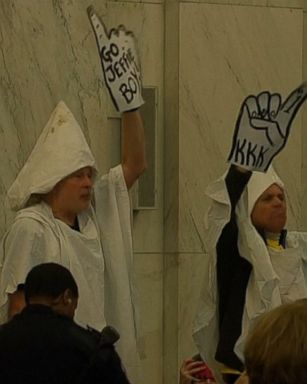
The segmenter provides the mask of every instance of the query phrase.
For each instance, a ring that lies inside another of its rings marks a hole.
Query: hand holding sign
[[[95,13],[92,7],[88,7],[88,13],[95,35],[101,59],[105,82],[115,106],[118,111],[122,112],[132,110],[141,106],[144,102],[141,92],[141,76],[140,69],[134,36],[131,32],[127,31],[123,25],[113,29],[108,33],[104,24]]]
[[[251,95],[246,98],[242,104],[236,124],[231,151],[228,160],[231,163],[247,169],[265,172],[268,168],[274,157],[280,152],[287,142],[292,122],[297,113],[307,96],[307,85],[305,83],[293,91],[283,103],[280,94],[271,94],[268,92],[262,92],[257,96]]]

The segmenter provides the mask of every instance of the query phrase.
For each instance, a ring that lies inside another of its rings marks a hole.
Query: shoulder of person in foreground
[[[80,348],[88,354],[88,363],[81,374],[81,379],[80,383],[96,383],[101,382],[108,383],[129,384],[129,381],[122,366],[120,358],[115,349],[114,343],[118,340],[119,336],[116,330],[111,327],[107,326],[100,332],[91,328],[86,329],[74,324],[75,325],[71,330],[74,336],[77,340]]]

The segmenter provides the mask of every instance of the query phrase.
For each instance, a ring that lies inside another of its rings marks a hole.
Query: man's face
[[[53,192],[56,197],[58,203],[61,208],[71,213],[78,214],[83,211],[89,207],[91,201],[93,181],[93,169],[90,167],[84,167],[68,176],[64,179],[59,182],[54,188]]]
[[[251,218],[253,225],[259,229],[264,230],[268,232],[279,233],[285,226],[287,217],[286,206],[286,202],[284,192],[277,184],[273,184],[268,188],[266,189],[258,199],[255,204],[253,210],[251,214]]]

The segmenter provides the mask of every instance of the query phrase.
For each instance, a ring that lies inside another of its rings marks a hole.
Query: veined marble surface
[[[86,11],[87,5],[92,4],[108,28],[123,24],[134,33],[137,39],[143,73],[143,85],[159,87],[157,144],[158,148],[158,210],[138,213],[134,228],[134,243],[137,250],[135,272],[140,294],[140,308],[143,330],[141,341],[142,359],[146,381],[153,384],[160,383],[162,374],[162,249],[163,227],[162,194],[162,113],[163,57],[163,7],[160,1],[146,2],[129,1],[123,2],[94,0],[87,4],[82,0],[11,0],[0,2],[0,237],[4,232],[14,215],[8,208],[5,202],[6,192],[29,155],[51,112],[59,100],[63,99],[71,109],[83,130],[100,168],[103,173],[120,158],[119,132],[120,128],[119,120],[114,119],[114,110],[104,85],[101,65],[95,40]]]
[[[111,128],[107,118],[113,114],[113,107],[102,83],[102,73],[95,41],[86,13],[86,7],[78,0],[69,3],[44,1],[44,7],[33,7],[30,1],[17,0],[2,4],[1,42],[2,60],[0,109],[2,117],[0,124],[1,130],[1,155],[3,159],[0,166],[0,184],[1,204],[0,235],[13,216],[4,205],[5,193],[25,161],[57,101],[63,98],[72,110],[82,127],[94,153],[101,171],[105,172],[119,157],[118,135]],[[109,2],[98,2],[93,4],[109,28],[122,23],[135,32],[138,42],[144,77],[144,86],[158,86],[161,99],[162,90],[163,62],[162,58],[163,29],[162,6],[149,4]],[[140,251],[162,251],[162,211],[161,207],[162,193],[159,185],[157,192],[160,209],[138,215],[135,231],[135,248]],[[161,151],[162,129],[162,102],[159,102],[157,150],[158,183],[162,183],[161,178],[162,158]],[[149,220],[158,230],[152,231],[152,227],[143,224]],[[148,228],[154,235],[149,242],[143,241],[149,237]]]
[[[180,252],[200,252],[205,250],[205,242],[202,236],[203,230],[203,217],[208,207],[208,202],[204,196],[207,185],[222,174],[227,168],[226,160],[230,149],[231,140],[238,112],[243,99],[250,94],[256,94],[263,90],[278,92],[284,97],[302,82],[302,51],[303,11],[276,8],[230,6],[186,3],[180,6],[181,13],[180,68],[180,220]],[[278,157],[275,164],[286,184],[291,203],[289,209],[290,227],[295,227],[299,220],[300,176],[301,152],[300,146],[301,130],[301,115],[296,118],[286,149]]]
[[[206,186],[227,169],[226,161],[238,109],[245,96],[265,89],[280,92],[285,96],[302,80],[303,19],[302,0],[204,0],[179,2],[180,20],[178,31],[173,29],[175,45],[179,36],[179,57],[174,55],[174,69],[179,64],[179,96],[174,82],[168,91],[168,105],[179,103],[179,146],[178,163],[165,167],[170,176],[169,187],[172,188],[172,174],[179,172],[179,215],[167,231],[174,231],[179,224],[179,245],[163,256],[163,163],[171,152],[177,154],[178,148],[170,146],[163,151],[163,95],[164,48],[163,1],[104,1],[92,0],[93,5],[109,27],[123,23],[134,32],[138,40],[145,86],[159,86],[157,143],[158,197],[158,210],[137,213],[134,226],[135,270],[140,296],[140,306],[143,329],[140,347],[146,379],[150,384],[161,383],[163,359],[165,351],[163,347],[163,335],[172,334],[171,340],[178,325],[178,349],[176,340],[165,353],[179,363],[195,351],[191,336],[191,325],[194,317],[206,259],[206,245],[203,236],[203,218],[209,203],[205,195]],[[83,0],[36,0],[12,0],[0,2],[0,236],[13,216],[5,204],[5,194],[26,159],[57,101],[63,98],[72,110],[84,131],[102,172],[107,170],[119,157],[119,124],[111,104],[102,81],[101,67],[93,34],[87,17]],[[302,129],[301,114],[296,120],[286,148],[278,157],[276,167],[284,180],[290,196],[290,226],[294,228],[299,221],[302,153],[300,145]],[[172,366],[170,384],[175,384],[176,373]],[[178,75],[172,73],[172,64],[168,62],[169,76]],[[166,217],[171,207],[164,207]],[[163,257],[171,262],[163,265]]]
[[[293,8],[297,8],[301,9],[304,8],[305,3],[305,0],[185,0],[180,2],[186,2],[214,4],[233,5],[247,6],[276,7]]]
[[[140,318],[140,334],[139,347],[143,370],[144,380],[146,383],[155,384],[162,383],[163,351],[162,353],[163,336],[164,332],[162,327],[163,321],[163,254],[158,253],[154,254],[148,253],[144,254],[140,253],[135,253],[135,270],[137,285],[139,292]]]
[[[302,196],[301,205],[302,209],[301,220],[301,229],[307,232],[307,134],[306,129],[302,129],[302,141],[301,145],[302,151]],[[307,13],[304,11],[304,15],[303,44],[303,78],[306,79],[307,77],[307,27],[306,29],[307,23]],[[304,108],[302,119],[303,127],[306,127],[307,117],[307,109]],[[307,11],[307,2],[305,1],[306,6],[305,8]]]
[[[226,171],[227,167],[226,161],[230,147],[235,122],[241,103],[246,96],[265,90],[280,92],[284,97],[302,82],[302,52],[303,14],[302,10],[279,8],[231,6],[211,4],[185,3],[180,5],[180,72],[179,97],[180,109],[179,132],[180,141],[179,150],[180,177],[179,190],[180,205],[179,228],[178,307],[178,364],[195,352],[191,334],[203,277],[201,271],[206,263],[206,241],[204,237],[204,217],[210,203],[205,195],[206,186]],[[296,229],[300,222],[301,172],[302,154],[301,150],[302,112],[296,118],[287,146],[274,163],[285,183],[290,200],[289,211],[289,226]]]
[[[193,253],[189,254],[180,254],[178,262],[178,318],[178,365],[179,367],[183,360],[196,354],[197,353],[197,349],[193,342],[192,333],[192,325],[198,306],[198,300],[203,282],[203,274],[202,272],[206,267],[208,260],[208,255],[204,253]]]

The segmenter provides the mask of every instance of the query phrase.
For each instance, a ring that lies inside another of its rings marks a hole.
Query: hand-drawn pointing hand
[[[121,25],[116,28],[112,28],[108,34],[104,24],[97,15],[91,6],[87,10],[95,34],[97,45],[99,50],[105,82],[113,102],[117,110],[121,112],[127,111],[138,108],[144,103],[142,96],[141,71],[133,32],[127,31],[125,27]]]
[[[275,93],[263,92],[256,96],[252,95],[248,96],[243,102],[241,106],[234,133],[231,151],[228,160],[229,162],[248,169],[265,172],[268,168],[275,156],[282,150],[286,143],[289,135],[292,122],[301,106],[307,97],[307,84],[304,83],[293,91],[283,103],[280,94]]]

